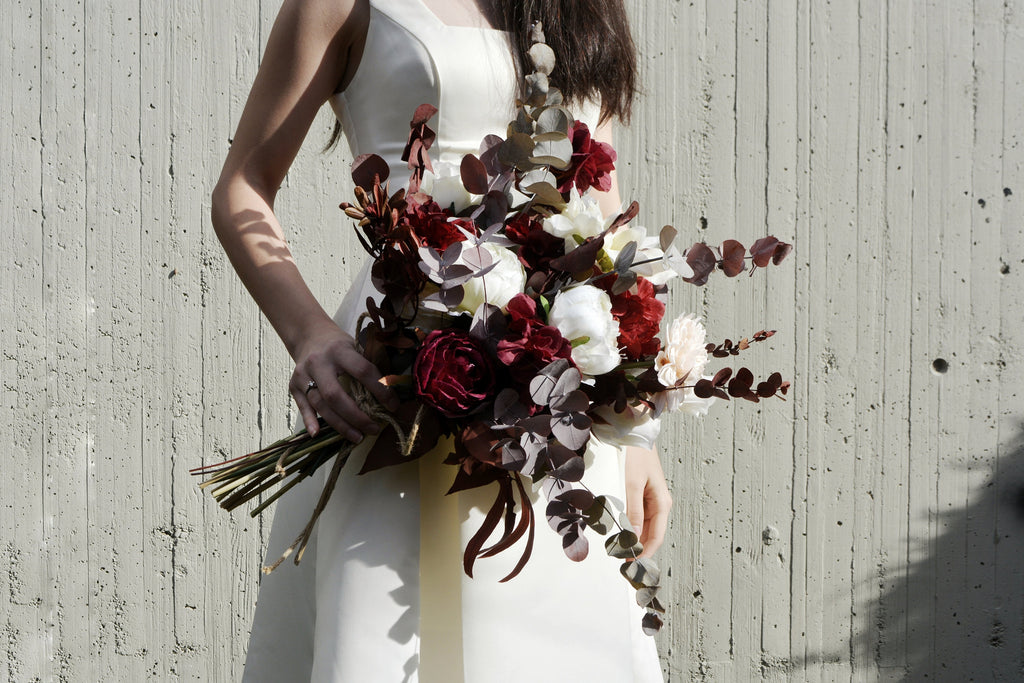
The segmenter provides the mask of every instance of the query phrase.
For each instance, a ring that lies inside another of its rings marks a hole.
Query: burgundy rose
[[[521,246],[516,254],[528,273],[547,270],[551,260],[564,255],[564,248],[565,240],[555,236],[543,230],[542,222],[523,212],[518,214],[506,225],[505,234],[513,242]]]
[[[449,328],[431,332],[422,344],[414,364],[413,373],[417,396],[445,416],[453,418],[466,415],[483,402],[493,397],[495,393],[495,381],[492,363],[485,350],[477,340],[463,330]]]
[[[614,162],[618,156],[611,145],[594,140],[590,134],[588,126],[584,123],[576,121],[568,134],[574,148],[569,167],[558,175],[558,190],[564,193],[569,191],[574,185],[581,194],[592,187],[605,192],[611,189],[611,178],[610,173],[614,168]]]
[[[632,360],[637,360],[658,354],[661,343],[657,336],[665,310],[665,304],[655,297],[654,287],[650,281],[642,277],[638,277],[636,285],[625,292],[615,295],[611,294],[611,287],[616,277],[607,277],[595,282],[609,293],[612,305],[612,315],[619,323],[618,345],[626,357]]]
[[[472,222],[462,219],[450,220],[451,213],[443,209],[434,201],[419,203],[414,198],[410,198],[406,211],[406,218],[411,229],[420,244],[442,252],[454,242],[466,240],[466,236],[459,230],[458,226],[465,228],[472,233],[476,232]]]
[[[571,345],[555,327],[543,324],[536,316],[536,302],[524,294],[519,294],[510,301],[507,307],[509,318],[506,336],[497,344],[497,358],[508,367],[511,375],[518,384],[527,385],[536,375],[538,371],[557,358],[571,358]]]

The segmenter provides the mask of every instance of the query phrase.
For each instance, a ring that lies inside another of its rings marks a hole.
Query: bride
[[[389,161],[393,188],[409,175],[400,157],[413,111],[423,102],[437,106],[437,139],[430,153],[440,168],[476,150],[485,134],[503,134],[512,115],[532,22],[540,20],[557,58],[553,81],[598,140],[610,141],[612,120],[628,120],[635,89],[635,51],[621,0],[284,0],[213,196],[212,221],[230,261],[296,363],[289,387],[307,430],[317,432],[317,415],[350,439],[368,444],[379,430],[344,391],[337,378],[344,373],[365,385],[385,407],[395,407],[398,399],[378,381],[379,373],[353,347],[354,320],[373,291],[365,270],[333,318],[313,296],[291,256],[273,208],[275,196],[321,105],[331,103],[354,155],[373,152]],[[568,680],[657,681],[662,677],[653,640],[640,633],[640,612],[614,561],[597,553],[578,565],[565,559],[556,535],[540,527],[533,557],[520,577],[499,585],[501,557],[482,562],[473,580],[460,571],[464,540],[480,525],[480,491],[444,496],[452,476],[438,455],[360,476],[345,469],[301,566],[284,565],[262,582],[246,663],[245,681],[564,681]],[[628,515],[650,556],[662,543],[671,502],[657,453],[642,448],[619,450],[594,442],[591,488],[626,497]],[[317,496],[316,482],[308,481],[279,502],[267,557],[273,559],[303,525]],[[617,212],[621,201],[616,185],[597,199],[606,214]]]

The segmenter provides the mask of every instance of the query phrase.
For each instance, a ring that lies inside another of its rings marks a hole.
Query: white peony
[[[595,420],[591,428],[592,434],[605,443],[622,447],[633,446],[652,449],[660,430],[660,419],[654,416],[649,408],[642,404],[638,406],[627,406],[623,412],[615,413],[614,406],[605,405],[593,410],[592,414],[602,419],[605,423]]]
[[[454,206],[454,211],[458,213],[472,204],[475,197],[467,191],[463,185],[461,178],[461,167],[451,162],[432,162],[433,171],[425,171],[421,184],[421,191],[431,196],[443,210]]]
[[[481,277],[473,277],[463,284],[464,298],[458,308],[473,314],[485,301],[504,310],[508,303],[515,295],[523,292],[526,280],[526,274],[516,254],[507,248],[490,243],[485,243],[480,246],[489,253],[497,264],[491,271]]]
[[[557,294],[549,312],[548,323],[558,329],[563,337],[571,341],[585,337],[589,340],[572,348],[572,359],[582,373],[593,376],[609,372],[620,364],[618,345],[619,325],[611,314],[612,305],[607,293],[591,285],[582,285],[563,290]]]
[[[604,218],[597,201],[588,195],[582,196],[573,188],[567,207],[563,211],[544,220],[543,225],[544,231],[565,240],[565,249],[568,253],[579,245],[572,235],[577,235],[583,238],[592,237],[600,234],[608,224]]]
[[[654,366],[658,374],[659,382],[670,389],[655,396],[656,414],[659,415],[666,411],[681,411],[696,415],[706,414],[714,399],[701,399],[695,396],[692,389],[671,389],[676,383],[685,380],[691,385],[701,378],[709,356],[705,349],[706,331],[699,319],[691,313],[677,317],[669,327],[665,336],[663,347],[656,358]]]

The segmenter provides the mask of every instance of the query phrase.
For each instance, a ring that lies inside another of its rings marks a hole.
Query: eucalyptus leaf
[[[585,536],[577,531],[568,533],[563,536],[563,549],[567,557],[571,560],[577,562],[584,560],[588,556],[589,550],[589,543]]]
[[[614,524],[614,519],[607,509],[605,496],[596,496],[591,505],[584,513],[586,524],[597,533],[603,535],[607,534]]]
[[[553,413],[584,413],[590,406],[590,399],[584,391],[577,389],[570,389],[568,392],[557,395],[559,391],[559,387],[556,383],[556,388],[551,399],[550,403]],[[566,372],[559,381],[571,374]],[[577,382],[576,387],[580,386]],[[571,386],[571,383],[565,386]]]
[[[443,288],[438,294],[438,298],[444,305],[450,309],[458,307],[462,302],[464,298],[464,288],[460,285],[449,288]]]
[[[491,253],[482,247],[477,246],[475,247],[465,248],[462,253],[462,260],[464,264],[475,271],[481,270],[492,264],[493,260]]]
[[[502,144],[498,151],[498,158],[504,165],[518,168],[526,171],[534,166],[529,160],[533,154],[535,145],[532,137],[526,133],[513,132]]]
[[[674,240],[678,233],[678,232],[672,225],[665,225],[659,234],[660,247],[662,251],[666,250],[673,244]]]
[[[545,164],[561,170],[568,167],[572,156],[573,150],[572,144],[566,136],[556,140],[550,139],[542,140],[536,143],[529,160],[535,164]]]
[[[629,241],[621,250],[614,263],[614,270],[620,274],[630,269],[635,258],[637,250],[637,241]]]
[[[552,392],[558,379],[570,367],[570,362],[566,359],[557,359],[541,369],[538,373],[531,381],[529,386],[532,400],[537,404],[543,406],[548,404]]]
[[[612,295],[621,295],[630,289],[637,281],[637,274],[633,271],[626,271],[617,278],[613,284],[611,290]]]
[[[552,107],[545,107],[538,116],[536,122],[535,133],[541,134],[550,133],[558,133],[563,135],[567,135],[572,122],[572,118],[568,111],[562,107],[558,106]]]
[[[552,74],[555,64],[555,54],[551,47],[541,42],[533,44],[528,52],[528,55],[535,70],[548,75]]]
[[[460,173],[462,182],[466,190],[473,194],[486,194],[488,186],[488,176],[486,168],[482,161],[472,154],[468,154],[463,157],[460,167]]]
[[[560,210],[564,209],[567,205],[561,193],[556,189],[554,185],[547,182],[538,182],[522,187],[525,191],[533,195],[536,203],[542,204]]]
[[[519,109],[516,118],[510,122],[507,130],[507,134],[517,133],[521,133],[533,136],[535,130],[535,125],[533,120],[528,113],[523,109]]]
[[[652,636],[659,632],[663,626],[663,620],[656,614],[652,612],[647,612],[642,619],[642,629],[645,635]]]
[[[557,181],[554,175],[545,167],[541,167],[529,171],[523,174],[520,180],[520,186],[527,189],[532,185],[536,183],[547,183],[554,187]]]
[[[646,587],[646,586],[636,590],[636,598],[637,604],[641,607],[646,608],[656,602],[656,595],[660,589],[660,586],[654,586]]]
[[[525,102],[532,106],[538,106],[542,105],[546,102],[548,93],[550,89],[550,84],[547,74],[536,72],[525,77]]]
[[[654,561],[649,558],[643,558],[632,561],[623,563],[620,567],[620,572],[634,588],[638,589],[646,587],[657,586],[660,582],[660,570]]]
[[[624,530],[607,538],[605,542],[605,547],[608,555],[615,558],[622,559],[631,559],[637,556],[642,549],[634,533],[628,530]]]
[[[578,451],[585,447],[589,441],[592,422],[591,418],[582,413],[569,413],[551,421],[552,434],[561,444],[573,450]]]

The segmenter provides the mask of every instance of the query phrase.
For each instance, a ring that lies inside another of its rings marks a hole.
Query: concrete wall
[[[1019,0],[725,0],[632,2],[646,92],[632,129],[619,134],[624,195],[640,200],[647,224],[673,223],[687,238],[752,240],[769,232],[795,243],[796,253],[783,267],[699,290],[677,287],[671,311],[707,310],[711,337],[737,337],[769,325],[780,333],[748,360],[757,371],[781,370],[795,382],[790,401],[720,407],[704,422],[678,420],[663,445],[676,502],[669,544],[662,553],[672,613],[661,643],[670,680],[1016,680],[1024,666],[1024,355],[1024,233],[1023,229],[1024,3]],[[0,12],[0,225],[7,236],[0,247],[0,541],[4,680],[236,680],[240,672],[267,523],[221,512],[197,490],[186,470],[279,436],[295,419],[285,389],[289,358],[238,282],[208,226],[209,197],[279,2],[234,0],[7,2]],[[331,122],[325,110],[281,193],[278,207],[303,271],[328,307],[342,296],[360,252],[336,205],[349,196],[346,152],[320,155]]]

